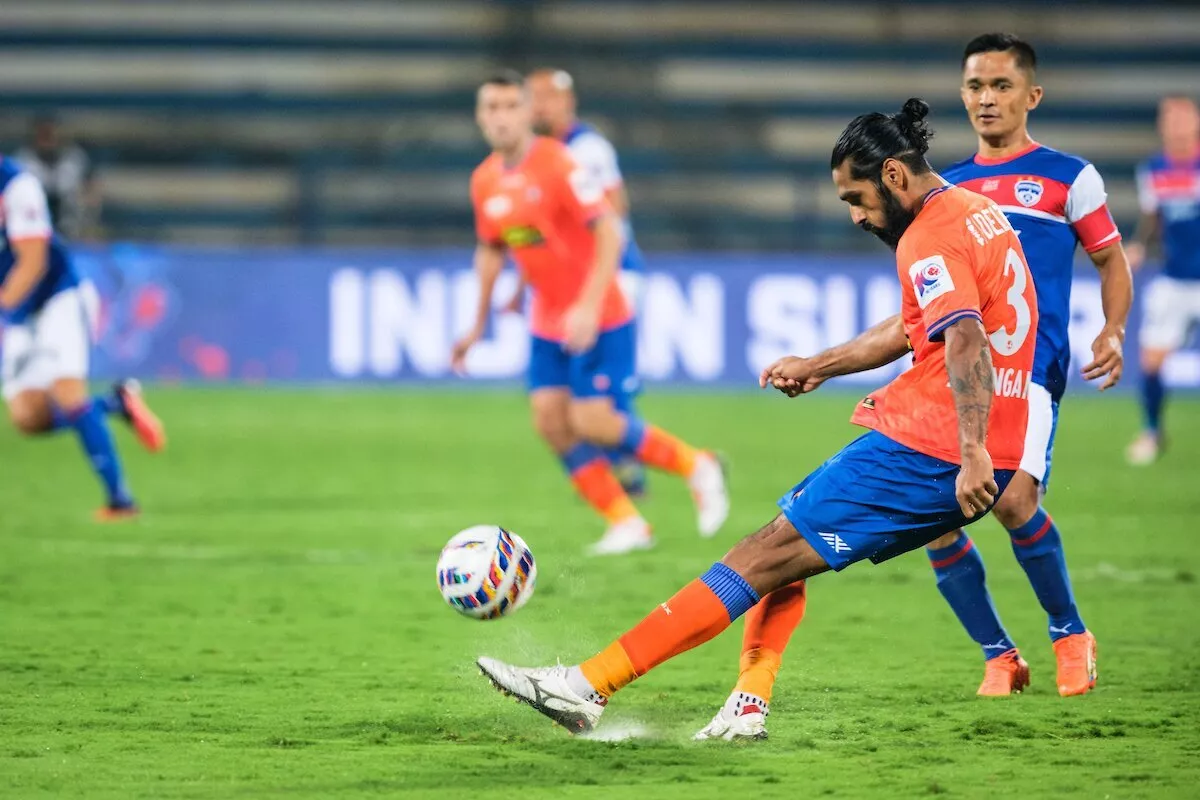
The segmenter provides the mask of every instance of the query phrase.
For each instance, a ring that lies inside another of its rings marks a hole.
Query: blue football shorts
[[[979,519],[984,515],[969,519],[960,512],[954,488],[960,466],[914,451],[873,430],[849,444],[781,498],[778,503],[782,513],[835,571],[867,558],[876,564],[920,547],[945,534]],[[1011,470],[995,470],[995,480],[1002,493],[1015,473]]]
[[[538,337],[532,337],[529,366],[528,383],[530,391],[545,388],[567,388],[574,398],[611,397],[618,409],[627,409],[630,399],[638,393],[640,386],[636,371],[636,340],[634,323],[627,323],[599,335],[594,346],[583,354],[570,354],[560,342]]]

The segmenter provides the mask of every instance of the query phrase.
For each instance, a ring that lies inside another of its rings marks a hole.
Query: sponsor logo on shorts
[[[851,548],[841,537],[834,533],[823,532],[819,532],[819,536],[824,540],[826,544],[832,548],[834,552],[839,554],[845,552],[850,552]]]

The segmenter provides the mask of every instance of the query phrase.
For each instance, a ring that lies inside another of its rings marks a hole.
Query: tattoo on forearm
[[[988,344],[986,340],[975,356],[963,359],[947,358],[947,367],[958,418],[960,442],[985,444],[990,407],[994,391],[994,377]]]

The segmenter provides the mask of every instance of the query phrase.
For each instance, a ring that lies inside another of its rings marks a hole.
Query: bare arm
[[[897,314],[877,324],[847,343],[829,349],[814,357],[817,375],[824,379],[866,371],[891,363],[911,351],[903,326],[901,316]]]
[[[11,242],[15,263],[8,276],[0,287],[0,312],[8,312],[22,303],[36,287],[46,270],[49,250],[49,240],[40,238],[31,238]]]
[[[877,324],[850,341],[808,358],[790,356],[780,359],[764,369],[760,376],[760,387],[772,386],[794,397],[814,390],[829,378],[866,371],[891,363],[909,352],[910,348],[903,326],[901,317],[897,314]]]
[[[598,312],[607,292],[618,272],[619,266],[622,234],[617,216],[610,212],[601,215],[594,223],[595,249],[593,264],[579,297],[578,302],[583,307]]]
[[[960,448],[964,451],[977,447],[982,448],[986,446],[987,426],[994,390],[994,375],[987,336],[979,319],[969,318],[951,325],[945,332],[945,361],[958,418]]]
[[[973,316],[953,324],[945,330],[945,362],[957,414],[960,449],[962,464],[956,484],[956,495],[963,512],[968,518],[984,512],[991,506],[998,492],[990,457],[986,448],[989,416],[994,392],[994,375],[988,339],[981,322]]]
[[[610,211],[606,211],[594,221],[595,251],[593,263],[578,298],[564,319],[565,331],[565,346],[570,352],[579,353],[589,350],[594,344],[598,335],[602,304],[618,273],[622,235],[618,218]]]
[[[1157,213],[1143,213],[1139,218],[1134,237],[1127,247],[1128,261],[1132,271],[1136,271],[1142,268],[1160,232],[1160,221]]]
[[[623,183],[605,192],[606,196],[614,212],[619,218],[624,219],[628,217],[629,213],[629,201],[627,192]]]
[[[1121,244],[1117,243],[1091,253],[1090,257],[1100,274],[1103,310],[1105,317],[1105,326],[1092,345],[1094,360],[1083,368],[1084,377],[1090,381],[1107,375],[1106,381],[1099,387],[1101,391],[1111,388],[1120,380],[1123,369],[1123,346],[1128,315],[1132,304],[1133,292],[1132,275],[1129,260]]]
[[[468,351],[484,334],[491,309],[494,286],[504,267],[504,248],[494,245],[481,243],[476,246],[474,257],[474,268],[480,284],[474,326],[453,347],[451,360],[452,368],[457,372],[461,373],[465,371],[465,359]]]

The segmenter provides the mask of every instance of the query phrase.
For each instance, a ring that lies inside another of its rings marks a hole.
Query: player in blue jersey
[[[1130,254],[1135,269],[1141,266],[1151,239],[1161,239],[1163,270],[1146,292],[1140,336],[1142,379],[1141,396],[1144,415],[1144,430],[1129,447],[1126,458],[1136,466],[1154,462],[1162,451],[1161,416],[1166,392],[1161,373],[1166,358],[1185,344],[1193,328],[1200,324],[1200,113],[1194,100],[1184,97],[1167,97],[1160,102],[1158,124],[1164,151],[1139,166],[1137,177],[1142,215]]]
[[[538,133],[558,139],[567,145],[575,159],[603,189],[610,205],[623,223],[624,240],[620,266],[619,283],[636,315],[639,310],[644,273],[643,257],[634,237],[629,220],[629,202],[615,148],[599,131],[577,118],[577,102],[573,80],[569,73],[556,69],[538,69],[526,77],[531,98],[535,129]],[[645,491],[646,473],[640,461],[632,453],[613,451],[610,455],[615,473],[630,496],[640,496]],[[621,394],[623,407],[618,409],[629,413],[640,387],[634,384]],[[519,309],[522,293],[519,292],[510,308]]]
[[[1121,378],[1126,320],[1132,300],[1131,273],[1119,233],[1107,208],[1105,187],[1097,170],[1082,158],[1043,146],[1030,137],[1027,117],[1039,105],[1044,91],[1036,83],[1036,53],[1029,44],[1009,34],[985,34],[971,41],[964,50],[961,94],[971,123],[978,135],[978,154],[943,171],[944,178],[995,200],[1019,234],[1037,290],[1040,314],[1033,382],[1029,389],[1029,421],[1021,469],[993,512],[1009,533],[1013,550],[1049,618],[1049,633],[1056,654],[1058,691],[1064,696],[1082,694],[1094,687],[1096,646],[1079,613],[1067,571],[1059,531],[1040,503],[1048,484],[1059,406],[1068,380],[1070,357],[1068,333],[1073,262],[1077,246],[1082,246],[1100,274],[1105,325],[1092,344],[1093,360],[1081,369],[1086,380],[1101,380],[1101,391],[1114,386]],[[983,562],[970,539],[960,530],[928,545],[939,588],[973,639],[982,647],[987,666],[980,695],[1008,695],[1028,683],[1028,668],[998,617],[986,588]]]
[[[147,449],[158,451],[166,442],[160,423],[145,404],[135,383],[120,382],[109,393],[89,397],[87,378],[91,333],[86,299],[66,248],[52,230],[45,192],[37,179],[11,158],[0,156],[0,317],[4,324],[2,364],[2,392],[14,426],[24,434],[35,435],[69,428],[75,432],[92,467],[106,490],[106,503],[97,516],[101,519],[119,519],[135,515],[138,509],[124,481],[122,469],[106,418],[111,413],[125,418]]]

